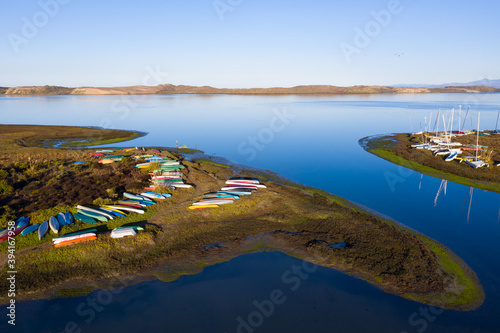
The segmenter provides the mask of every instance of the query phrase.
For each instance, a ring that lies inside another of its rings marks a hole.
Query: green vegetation
[[[225,168],[231,168],[231,166],[224,164],[220,163],[207,159],[201,158],[203,159],[196,159],[195,162],[198,163],[212,164],[213,165]]]
[[[78,222],[69,226],[64,226],[58,236],[86,228],[98,228],[98,240],[55,249],[49,244],[55,235],[49,232],[40,243],[35,234],[16,237],[16,247],[18,299],[47,296],[48,287],[59,286],[59,295],[66,296],[100,287],[107,278],[124,275],[153,274],[169,282],[182,275],[200,272],[204,267],[233,258],[241,254],[260,251],[278,251],[324,266],[341,270],[376,284],[385,291],[434,305],[463,310],[477,307],[483,302],[481,287],[474,274],[459,258],[420,235],[366,211],[350,202],[320,190],[309,188],[281,179],[275,174],[265,171],[235,171],[227,166],[202,161],[190,162],[173,152],[165,152],[164,156],[180,159],[185,167],[183,178],[195,188],[174,190],[172,197],[148,208],[145,215],[133,214],[104,223],[86,224]],[[133,167],[133,162],[121,162],[108,165],[93,163],[75,167],[71,162],[88,157],[89,150],[75,150],[20,146],[9,151],[0,163],[0,176],[12,179],[14,192],[0,197],[5,208],[0,221],[28,214],[34,223],[39,223],[52,215],[68,210],[74,212],[76,203],[102,203],[116,200],[124,190],[141,190],[148,178],[146,172]],[[209,210],[188,210],[191,203],[200,199],[203,193],[215,191],[224,186],[226,180],[235,175],[247,177],[259,177],[268,187],[248,196],[243,196],[232,204]],[[116,227],[132,224],[144,227],[135,237],[116,239],[110,238],[109,231]],[[7,247],[4,242],[0,247],[0,261],[4,268],[0,271],[0,288],[6,288]],[[25,126],[24,133],[12,131],[16,140],[35,142],[27,139],[35,130]],[[89,282],[68,288],[65,284],[77,278]],[[344,242],[348,245],[337,249],[331,245]],[[0,143],[7,141],[7,133],[0,137]],[[75,188],[74,197],[68,194]],[[37,203],[43,199],[45,206]]]
[[[410,147],[411,145],[419,142],[419,138],[405,134],[399,134],[394,136],[387,136],[375,138],[365,138],[360,140],[360,142],[368,152],[380,157],[393,163],[431,176],[455,182],[461,184],[500,193],[500,168],[494,166],[487,168],[473,169],[465,163],[460,163],[457,161],[445,162],[443,158],[434,156],[430,151],[424,150],[418,150]],[[486,137],[485,142],[495,149],[490,155],[496,165],[500,159],[500,139],[491,134],[491,138]],[[461,137],[460,139],[468,143],[473,138]]]

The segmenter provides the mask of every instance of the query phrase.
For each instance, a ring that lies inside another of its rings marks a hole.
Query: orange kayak
[[[97,239],[97,237],[95,236],[90,236],[82,238],[76,239],[64,242],[60,242],[56,244],[55,243],[55,248],[57,248],[75,244],[89,241]]]

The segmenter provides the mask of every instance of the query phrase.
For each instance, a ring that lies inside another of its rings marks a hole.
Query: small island
[[[475,147],[477,140],[476,133],[464,133],[453,137],[453,140],[462,144],[463,153],[454,160],[446,162],[446,155],[437,155],[428,149],[421,149],[415,148],[428,141],[423,133],[416,134],[406,133],[381,135],[363,138],[358,142],[365,150],[389,161],[427,175],[455,182],[461,184],[494,192],[500,193],[500,149],[500,135],[493,131],[485,131],[480,133],[479,142],[479,147]],[[488,167],[474,168],[466,163],[464,157],[476,157],[476,151],[483,162],[488,163]]]
[[[172,196],[148,208],[144,215],[134,214],[90,225],[98,231],[97,240],[59,248],[53,247],[52,238],[57,236],[49,231],[40,242],[36,234],[15,236],[15,244],[17,300],[82,295],[99,288],[109,288],[109,281],[118,276],[135,282],[156,278],[170,282],[183,275],[200,273],[205,267],[229,260],[242,254],[265,251],[278,251],[314,264],[337,269],[365,280],[388,292],[416,301],[448,309],[473,310],[484,302],[484,292],[476,275],[465,262],[443,245],[394,221],[370,213],[348,201],[320,190],[290,182],[271,172],[232,166],[210,158],[188,158],[184,149],[152,147],[130,151],[130,155],[112,164],[97,163],[99,158],[91,155],[96,149],[63,147],[113,143],[131,139],[144,133],[75,127],[11,125],[0,125],[0,147],[4,152],[0,160],[0,228],[5,228],[9,220],[28,215],[33,225],[64,211],[76,212],[75,205],[102,205],[117,201],[124,192],[139,193],[148,185],[151,177],[147,170],[136,168],[135,155],[154,154],[178,161],[184,166],[182,179],[194,187],[167,190]],[[257,177],[265,187],[228,205],[214,209],[192,210],[188,208],[204,194],[218,190],[232,177]],[[7,291],[8,253],[7,241],[0,244],[1,288]],[[142,230],[132,237],[113,239],[109,233],[114,227],[138,225]],[[77,222],[63,227],[58,236],[90,228],[88,224]],[[0,298],[0,303],[9,302],[4,293]]]

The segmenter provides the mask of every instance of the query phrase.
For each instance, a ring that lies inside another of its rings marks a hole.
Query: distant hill
[[[431,88],[421,87],[402,87],[376,86],[365,86],[361,85],[348,87],[341,87],[326,85],[309,85],[292,87],[286,88],[282,87],[268,88],[245,88],[239,89],[217,88],[206,86],[193,86],[165,84],[166,85],[150,86],[104,87],[83,87],[73,88],[54,86],[27,86],[8,88],[3,92],[8,95],[136,95],[159,94],[226,94],[249,95],[272,95],[301,94],[320,94],[335,95],[358,94],[406,93],[467,93],[490,92],[500,92],[500,88],[487,87],[482,85],[468,86],[452,86]]]
[[[423,88],[421,87],[430,88],[434,88],[457,87],[465,87],[482,86],[495,88],[499,89],[500,87],[500,79],[496,80],[483,79],[481,80],[464,83],[451,83],[438,85],[420,84],[405,84],[395,85],[391,87],[410,87]]]

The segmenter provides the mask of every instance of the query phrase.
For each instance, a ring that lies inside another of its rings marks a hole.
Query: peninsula
[[[272,172],[251,170],[215,162],[212,158],[190,160],[181,154],[183,149],[163,149],[157,146],[154,152],[161,150],[162,156],[177,160],[185,167],[182,178],[195,187],[171,191],[172,196],[147,209],[144,215],[134,214],[90,225],[99,233],[95,241],[56,248],[52,244],[53,233],[48,233],[40,242],[35,234],[15,237],[15,244],[17,300],[51,297],[60,297],[84,294],[98,288],[107,288],[109,280],[118,276],[134,281],[156,278],[171,282],[181,275],[198,273],[205,267],[231,259],[245,253],[264,251],[279,251],[315,264],[340,270],[370,282],[387,292],[420,302],[449,309],[470,310],[479,307],[484,299],[484,293],[475,273],[456,255],[441,244],[394,221],[368,212],[353,203],[320,190],[287,181]],[[53,143],[61,144],[89,140],[96,142],[127,140],[139,133],[91,128],[0,125],[0,146],[5,152],[0,160],[0,227],[5,227],[8,221],[21,216],[29,216],[32,223],[40,223],[58,212],[73,211],[76,204],[99,204],[112,202],[124,191],[139,193],[150,178],[146,172],[134,167],[137,162],[128,157],[111,164],[101,164],[89,154],[96,150],[54,148]],[[206,210],[186,209],[206,192],[218,191],[234,175],[244,177],[258,177],[267,187],[232,204]],[[0,288],[7,291],[8,250],[6,242],[0,244]],[[109,230],[124,225],[141,226],[144,230],[133,237],[117,239],[110,237]],[[90,227],[80,221],[63,227],[59,236]],[[1,295],[0,302],[7,302],[6,295]],[[85,159],[87,164],[74,164]]]

